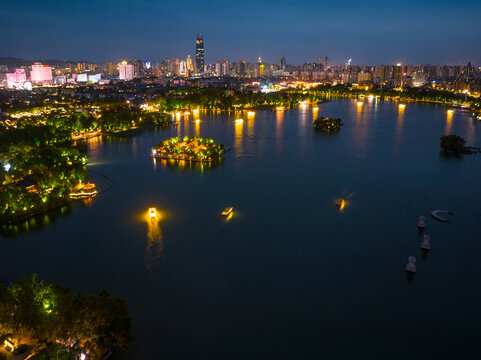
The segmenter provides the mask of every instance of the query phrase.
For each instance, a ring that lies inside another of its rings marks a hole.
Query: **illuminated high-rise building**
[[[256,76],[259,77],[264,75],[264,70],[265,66],[261,58],[262,57],[259,57],[257,63],[256,72]]]
[[[242,76],[246,76],[247,74],[246,67],[246,63],[245,61],[241,61],[239,65],[239,75]]]
[[[329,70],[330,66],[329,62],[329,58],[326,56],[324,60],[324,71],[325,71]]]
[[[183,76],[185,76],[187,73],[187,67],[186,62],[185,60],[181,60],[179,63],[179,74]]]
[[[216,76],[225,76],[230,74],[230,68],[228,60],[222,59],[215,64],[215,72]]]
[[[50,85],[53,81],[52,74],[52,69],[51,67],[47,65],[43,65],[40,63],[36,63],[32,65],[32,66],[30,74],[30,78],[32,82],[45,83],[50,83]]]
[[[192,60],[190,56],[189,54],[186,60],[186,63],[187,69],[189,72],[193,71],[193,65]]]
[[[119,78],[122,80],[128,81],[133,79],[134,77],[134,65],[130,64],[129,64],[125,61],[124,61],[119,64]]]
[[[195,56],[195,62],[196,72],[201,74],[204,70],[205,59],[204,42],[203,37],[201,33],[198,33],[196,37]]]
[[[7,83],[9,83],[9,88],[10,86],[10,84],[18,84],[27,81],[27,79],[26,74],[24,69],[16,69],[15,72],[11,73],[7,73],[6,76]]]
[[[286,68],[286,59],[284,55],[280,60],[280,68],[283,72]]]

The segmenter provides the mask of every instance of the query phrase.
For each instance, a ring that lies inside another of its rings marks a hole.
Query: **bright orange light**
[[[223,212],[220,214],[223,216],[227,216],[232,214],[233,212],[233,207],[228,207],[226,208],[225,208]]]
[[[399,104],[399,108],[402,109],[406,108],[405,107],[405,104]]]
[[[344,199],[339,199],[336,201],[336,205],[339,209],[339,212],[342,212],[346,206],[347,205],[347,201]]]
[[[358,103],[357,101],[357,106],[362,106],[363,104],[363,102],[359,101]]]
[[[242,119],[236,119],[235,122],[237,124],[242,124],[244,120]]]
[[[246,114],[249,116],[254,116],[255,114],[255,112],[254,111],[250,111]]]
[[[319,109],[318,107],[315,107],[311,110],[316,111],[320,110]]]
[[[200,123],[200,119],[196,119],[195,121],[196,123]]]
[[[153,208],[149,208],[149,218],[152,219],[156,219],[157,217],[157,212],[156,208],[152,207]]]
[[[452,114],[455,112],[451,109],[447,111],[448,114]]]

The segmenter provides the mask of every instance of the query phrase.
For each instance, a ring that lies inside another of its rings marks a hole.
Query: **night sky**
[[[406,1],[348,1],[282,0],[270,1],[248,0],[231,1],[227,0],[180,1],[146,0],[21,1],[1,0],[0,21],[2,32],[1,56],[19,57],[25,59],[52,59],[101,62],[135,58],[147,61],[160,61],[164,58],[185,58],[189,53],[193,58],[195,34],[200,32],[204,34],[207,64],[223,58],[233,61],[243,60],[254,62],[260,55],[266,62],[275,63],[284,53],[290,65],[316,61],[318,56],[329,56],[332,64],[343,63],[349,58],[353,59],[352,63],[373,65],[398,63],[465,64],[470,61],[481,66],[481,1],[410,0]]]

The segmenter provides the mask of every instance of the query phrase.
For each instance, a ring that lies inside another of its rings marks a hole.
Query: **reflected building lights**
[[[200,119],[196,119],[194,122],[194,132],[195,136],[200,137]]]
[[[237,157],[242,156],[243,154],[243,130],[244,124],[242,119],[239,119],[235,121],[234,130],[234,145],[236,156]],[[242,120],[242,121],[238,121],[238,120]]]
[[[404,104],[400,104],[399,107],[398,115],[396,123],[396,148],[398,149],[402,139],[404,120],[404,112],[405,108]]]
[[[366,121],[363,118],[362,106],[357,105],[356,108],[355,132],[355,144],[360,150],[364,150],[366,146],[367,134],[368,129],[368,125]],[[368,115],[366,114],[364,113],[364,115]]]
[[[445,129],[444,131],[444,135],[449,135],[451,132],[453,116],[453,112],[447,112],[446,121]]]
[[[474,145],[475,143],[476,136],[475,127],[473,122],[476,121],[475,118],[465,119],[466,124],[464,137],[467,145]]]
[[[282,111],[277,111],[276,114],[276,125],[275,129],[276,139],[276,148],[277,154],[280,154],[282,150],[282,140],[283,134],[284,116],[284,112]]]

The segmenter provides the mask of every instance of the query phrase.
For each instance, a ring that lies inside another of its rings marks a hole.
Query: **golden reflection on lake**
[[[158,210],[155,218],[151,218],[148,211],[144,217],[147,224],[147,241],[145,257],[145,265],[149,270],[156,265],[162,253],[164,245],[163,240],[162,230],[160,224],[160,222],[162,215]]]
[[[398,114],[396,124],[396,149],[398,149],[400,144],[402,140],[403,129],[404,121],[405,107],[403,106],[399,106],[398,109]]]
[[[451,131],[452,126],[453,114],[452,112],[447,112],[446,118],[446,122],[445,126],[444,135],[449,135]]]
[[[244,122],[236,121],[234,124],[234,147],[236,155],[236,157],[242,156],[243,154],[243,132]]]

